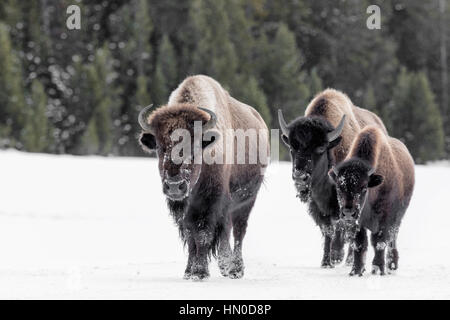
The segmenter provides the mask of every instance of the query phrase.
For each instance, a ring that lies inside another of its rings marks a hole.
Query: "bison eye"
[[[322,146],[321,146],[317,148],[316,147],[315,152],[317,154],[322,154],[326,151],[326,147]]]

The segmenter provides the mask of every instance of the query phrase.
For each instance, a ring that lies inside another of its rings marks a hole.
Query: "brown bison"
[[[234,99],[218,82],[207,76],[198,75],[186,78],[170,96],[168,104],[150,113],[150,107],[145,108],[138,118],[143,131],[140,138],[141,144],[146,151],[156,150],[159,160],[159,170],[169,209],[179,229],[182,240],[187,244],[189,256],[185,274],[186,279],[200,280],[209,277],[208,262],[210,254],[217,255],[221,274],[233,278],[241,278],[245,272],[242,256],[242,243],[247,229],[247,221],[263,179],[263,174],[268,154],[268,129],[261,117],[255,109]],[[249,139],[242,150],[246,161],[240,164],[233,164],[239,149],[233,144],[238,138],[232,133],[237,130],[244,131],[254,130],[261,133],[258,140]],[[177,145],[179,135],[174,139],[174,135],[177,131],[188,132],[190,149],[184,150],[181,163],[174,160],[178,155]],[[256,150],[266,158],[254,163],[248,161]],[[232,252],[229,241],[231,230],[234,236],[234,249]],[[203,126],[199,137],[195,125],[196,121]],[[207,156],[213,161],[206,161]]]
[[[383,132],[387,132],[382,122],[376,115],[369,111],[355,106],[345,94],[332,89],[327,89],[316,96],[308,106],[304,115],[287,124],[280,109],[279,112],[279,122],[282,132],[282,139],[289,148],[293,165],[292,174],[299,198],[304,202],[308,203],[310,213],[316,223],[320,227],[325,239],[322,267],[330,267],[342,261],[344,254],[344,234],[342,225],[339,221],[339,208],[334,184],[329,181],[328,172],[332,166],[339,163],[346,157],[355,136],[367,125],[372,124],[378,126]],[[349,253],[349,258],[353,257]]]
[[[388,270],[394,270],[398,269],[398,252],[396,246],[397,235],[401,221],[408,207],[414,188],[414,163],[412,157],[403,143],[396,139],[388,136],[377,126],[368,126],[357,135],[345,160],[332,169],[329,174],[336,187],[341,216],[346,226],[346,230],[351,234],[354,257],[353,267],[350,275],[362,275],[364,271],[364,259],[368,244],[366,229],[371,230],[371,241],[375,251],[372,273],[385,275],[385,249],[388,245]]]

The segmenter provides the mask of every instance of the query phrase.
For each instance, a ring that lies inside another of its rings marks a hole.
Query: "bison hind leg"
[[[398,264],[399,256],[398,251],[396,247],[396,242],[394,239],[389,245],[387,253],[387,263],[388,271],[391,273],[395,272],[398,268]]]
[[[239,207],[232,212],[232,219],[234,242],[234,247],[229,270],[228,275],[231,279],[239,279],[243,277],[244,273],[244,264],[242,256],[242,245],[246,232],[248,220],[251,210],[252,209],[256,199],[256,196],[251,199],[247,200],[239,205]]]
[[[331,261],[333,265],[337,265],[341,263],[343,261],[345,254],[344,246],[345,244],[345,237],[343,228],[341,228],[338,224],[335,228],[334,236],[333,236],[331,244]]]
[[[223,232],[221,236],[219,241],[218,256],[218,264],[221,275],[228,278],[230,269],[232,258],[232,252],[229,240],[231,230],[231,226],[226,226],[226,228]]]

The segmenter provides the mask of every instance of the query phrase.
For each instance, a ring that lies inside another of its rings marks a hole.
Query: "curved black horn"
[[[368,175],[370,178],[371,175],[375,173],[376,169],[377,168],[373,167],[368,171]]]
[[[216,125],[217,119],[217,118],[216,114],[212,111],[211,110],[199,107],[199,109],[209,114],[210,116],[210,120],[203,125],[202,130],[205,131],[206,131],[212,128]]]
[[[287,127],[287,124],[285,120],[281,109],[279,109],[278,112],[278,116],[279,124],[283,134],[287,137],[289,136],[289,131]]]
[[[343,130],[345,122],[346,115],[343,115],[343,116],[340,122],[336,128],[336,129],[332,131],[327,134],[327,138],[329,142],[333,141],[338,138],[341,134]]]
[[[149,112],[153,106],[154,105],[150,105],[146,107],[139,113],[138,120],[140,125],[143,130],[152,134],[154,134],[153,128],[148,124],[148,118]]]

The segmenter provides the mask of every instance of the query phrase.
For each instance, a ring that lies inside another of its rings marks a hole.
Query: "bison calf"
[[[362,275],[365,271],[364,260],[368,244],[366,229],[371,230],[371,241],[375,251],[372,273],[385,275],[385,248],[388,247],[388,260],[387,265],[389,270],[396,270],[398,266],[398,252],[396,246],[396,241],[400,224],[409,204],[414,189],[414,162],[405,145],[397,139],[388,136],[376,126],[368,126],[357,135],[346,159],[330,170],[329,175],[336,186],[341,218],[345,223],[347,233],[352,240],[354,255],[353,267],[350,275]]]
[[[292,161],[292,177],[300,199],[308,204],[310,214],[321,230],[324,237],[324,251],[321,265],[325,268],[332,267],[343,260],[344,254],[344,236],[339,218],[339,210],[335,187],[329,180],[328,173],[332,166],[344,160],[354,138],[365,125],[375,125],[385,132],[386,130],[381,120],[371,112],[353,105],[350,99],[344,93],[331,89],[327,89],[316,96],[307,107],[304,116],[298,118],[287,124],[280,109],[279,121],[282,132],[282,140],[289,147]]]

